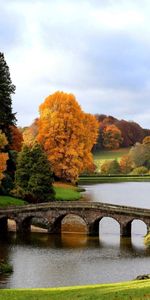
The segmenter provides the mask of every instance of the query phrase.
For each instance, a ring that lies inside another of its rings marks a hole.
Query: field
[[[50,288],[44,289],[46,288],[40,289],[20,289],[16,290],[12,289],[2,289],[0,292],[0,300],[59,300],[78,300],[76,299],[85,300],[129,300],[127,299],[135,300],[150,299],[150,280],[141,280],[139,281],[133,281],[122,283],[108,284],[94,285],[74,287]]]
[[[127,155],[130,149],[131,148],[119,148],[121,149],[113,150],[102,150],[94,154],[94,163],[95,163],[97,167],[97,171],[99,172],[100,166],[105,160],[110,160],[117,159],[119,162],[120,158],[124,155]]]

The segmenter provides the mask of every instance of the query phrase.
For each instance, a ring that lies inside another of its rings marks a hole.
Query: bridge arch
[[[31,226],[34,225],[35,227],[39,227],[47,229],[48,232],[49,223],[48,219],[42,216],[38,216],[30,215],[28,216],[27,216],[19,221],[17,225],[17,231],[20,232],[30,232],[31,230]]]
[[[3,235],[1,234],[6,234],[7,231],[16,231],[17,225],[17,219],[14,217],[7,216],[4,216],[0,217],[0,234]]]
[[[118,218],[111,215],[104,215],[102,216],[101,216],[95,219],[93,223],[90,226],[90,235],[99,236],[101,224],[101,221],[105,219],[106,221],[107,219],[110,220],[110,219],[116,222],[116,225],[118,222],[119,228],[119,232],[120,230],[120,221],[117,219]]]
[[[136,233],[137,234],[143,233],[145,235],[147,232],[147,225],[142,219],[138,218],[133,218],[126,224],[125,228],[126,226],[126,236],[129,236],[130,238],[131,235]]]
[[[62,231],[65,232],[74,232],[75,229],[74,229],[76,225],[76,232],[79,232],[79,229],[80,225],[78,224],[82,222],[82,226],[84,225],[85,230],[81,230],[87,233],[88,232],[88,228],[86,220],[79,214],[75,213],[64,213],[55,218],[55,219],[51,225],[49,229],[49,233],[61,233]],[[74,222],[73,227],[70,221],[72,218],[73,224]],[[67,221],[67,225],[66,223]]]

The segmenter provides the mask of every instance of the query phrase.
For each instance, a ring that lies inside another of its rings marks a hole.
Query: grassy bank
[[[61,183],[57,184],[58,183],[54,184],[54,188],[56,193],[56,200],[59,201],[67,200],[69,201],[78,200],[81,198],[81,194],[78,190],[77,187],[75,187],[71,185]],[[20,206],[26,204],[28,203],[20,199],[8,196],[0,196],[0,207],[15,206]]]
[[[77,287],[56,288],[38,289],[23,289],[13,290],[15,289],[0,290],[0,300],[58,300],[78,300],[76,299],[85,300],[114,300],[125,300],[130,299],[134,300],[141,299],[150,299],[150,280],[143,280],[139,281],[134,281],[122,283],[109,284],[93,285]]]
[[[26,204],[26,202],[20,199],[8,196],[0,196],[0,207],[13,206],[13,205],[18,206]]]
[[[150,182],[150,176],[148,175],[144,176],[80,176],[79,180],[79,184],[84,184],[101,183],[110,183],[127,182]]]
[[[71,200],[71,201],[75,200],[79,200],[81,198],[81,194],[78,190],[76,186],[75,188],[74,186],[61,183],[56,183],[55,182],[54,187],[56,193],[55,198],[56,196],[56,200],[60,201],[61,200]]]

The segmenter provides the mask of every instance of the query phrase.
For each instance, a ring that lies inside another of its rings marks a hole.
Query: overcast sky
[[[150,0],[110,0],[0,0],[0,52],[3,52],[11,73],[11,78],[16,87],[16,93],[13,97],[13,110],[17,112],[18,125],[27,126],[38,116],[38,107],[48,95],[60,90],[74,94],[84,111],[94,113],[112,115],[120,119],[134,120],[146,128],[150,128],[150,5]]]

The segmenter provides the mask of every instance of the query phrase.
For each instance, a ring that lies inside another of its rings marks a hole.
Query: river
[[[122,281],[134,279],[138,274],[150,273],[150,248],[144,245],[144,235],[146,232],[146,227],[142,221],[133,221],[132,238],[120,238],[119,231],[119,224],[114,220],[110,218],[104,218],[100,223],[100,237],[89,237],[83,234],[71,234],[49,235],[46,233],[32,233],[23,237],[19,236],[14,232],[9,232],[6,238],[1,238],[0,243],[0,259],[4,259],[13,265],[14,271],[11,275],[5,276],[0,275],[0,288],[6,288],[46,287],[66,286],[71,285],[79,285]],[[150,202],[149,198],[150,192],[150,183],[121,183],[88,185],[83,187],[86,187],[85,199],[88,201],[96,201],[150,208]]]

